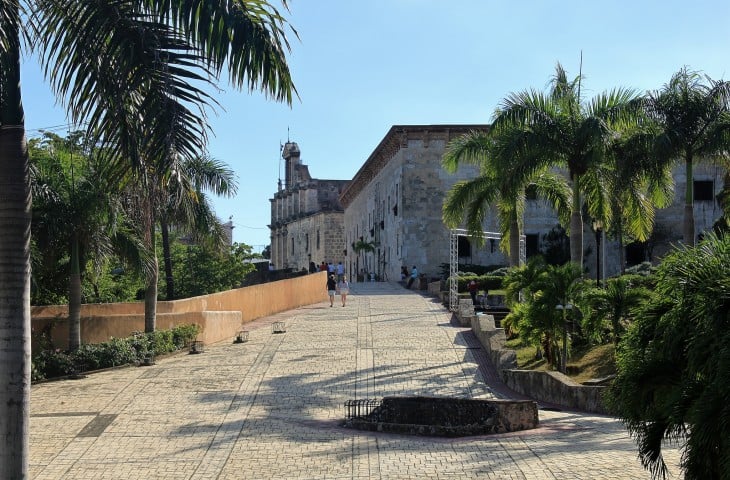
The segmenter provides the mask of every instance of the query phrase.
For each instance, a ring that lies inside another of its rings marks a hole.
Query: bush
[[[477,283],[479,290],[486,290],[490,291],[502,289],[502,283],[503,277],[495,275],[484,275],[480,276],[472,274],[467,275],[460,275],[457,277],[458,281],[458,292],[467,292],[468,290],[467,285],[474,279]]]
[[[185,347],[196,337],[200,330],[199,325],[181,325],[169,330],[157,331],[152,333],[134,332],[130,337],[122,339],[113,338],[106,342],[98,344],[84,344],[77,351],[44,350],[32,357],[31,377],[33,381],[69,375],[74,373],[131,364],[142,361],[151,354],[159,355],[176,351]]]

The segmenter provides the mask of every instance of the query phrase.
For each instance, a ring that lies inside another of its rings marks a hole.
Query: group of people
[[[401,281],[405,282],[408,278],[406,288],[410,289],[415,281],[418,279],[418,271],[416,266],[414,265],[411,271],[409,272],[407,266],[402,266],[401,271]]]
[[[334,273],[330,273],[327,278],[326,288],[328,292],[330,303],[330,307],[333,307],[335,296],[339,292],[343,308],[346,306],[347,295],[349,294],[349,283],[344,274],[338,279],[336,277]]]

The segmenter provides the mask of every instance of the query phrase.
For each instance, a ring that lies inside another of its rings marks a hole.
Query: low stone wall
[[[564,406],[570,409],[599,413],[607,413],[601,398],[605,388],[601,386],[590,386],[578,384],[562,373],[549,371],[518,370],[516,354],[513,350],[505,348],[506,336],[503,328],[496,328],[493,316],[489,315],[469,315],[468,319],[473,332],[479,341],[503,380],[508,387],[517,392],[543,402]]]
[[[365,417],[347,419],[345,426],[364,430],[406,434],[453,437],[472,435],[510,432],[536,428],[539,424],[537,405],[534,401],[491,400],[438,397],[422,397],[387,397],[371,412]]]
[[[601,386],[588,386],[575,383],[567,376],[559,372],[549,371],[514,370],[503,370],[501,374],[507,386],[519,393],[550,403],[564,406],[570,409],[599,413],[607,413],[601,398],[605,388]]]
[[[214,343],[233,338],[242,325],[258,318],[327,300],[326,271],[304,276],[241,288],[193,298],[173,301],[162,301],[157,304],[157,329],[167,329],[180,324],[197,324],[203,327],[198,339],[206,343]],[[83,343],[101,343],[112,337],[120,338],[129,336],[133,331],[144,331],[144,302],[128,302],[130,303],[86,304],[81,306],[81,334]],[[66,305],[58,306],[41,306],[31,307],[33,333],[47,332],[57,348],[68,348],[68,310]]]

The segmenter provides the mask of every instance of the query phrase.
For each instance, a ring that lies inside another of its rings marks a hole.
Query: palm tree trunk
[[[688,152],[686,158],[686,180],[685,201],[683,223],[683,244],[690,246],[694,246],[695,242],[694,217],[693,204],[693,161],[692,154]]]
[[[81,285],[79,259],[79,246],[77,233],[74,233],[72,239],[70,263],[69,290],[69,315],[68,322],[69,326],[68,347],[71,351],[78,349],[81,343],[80,315],[81,299]]]
[[[174,280],[173,276],[169,236],[169,228],[165,219],[161,218],[160,223],[162,240],[163,254],[163,258],[166,280],[166,300],[174,300],[175,298]]]
[[[152,271],[146,275],[145,302],[145,332],[150,333],[156,331],[156,309],[157,299],[158,263],[156,254],[154,254]]]
[[[570,261],[579,265],[582,269],[583,265],[583,226],[581,208],[581,199],[579,185],[579,179],[577,175],[572,175],[573,202],[570,223]]]
[[[28,156],[24,127],[24,116],[21,98],[20,79],[19,14],[17,5],[5,9],[13,15],[2,22],[6,37],[16,41],[0,49],[0,342],[0,453],[0,471],[4,478],[28,478],[30,383],[30,249],[31,201]]]
[[[510,256],[510,267],[516,267],[520,265],[520,231],[519,224],[515,211],[510,222],[509,240]]]

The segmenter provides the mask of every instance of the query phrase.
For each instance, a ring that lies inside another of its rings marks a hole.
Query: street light
[[[565,305],[561,304],[556,305],[556,310],[560,310],[562,312],[563,326],[564,327],[563,334],[563,345],[561,367],[560,371],[564,374],[568,373],[567,372],[567,356],[568,334],[567,332],[568,328],[566,310],[572,310],[573,306],[572,304],[566,302]]]
[[[601,220],[597,219],[593,221],[593,228],[595,233],[596,243],[596,286],[600,287],[601,283],[600,281],[601,275],[600,276],[601,270],[601,238],[603,227]]]

